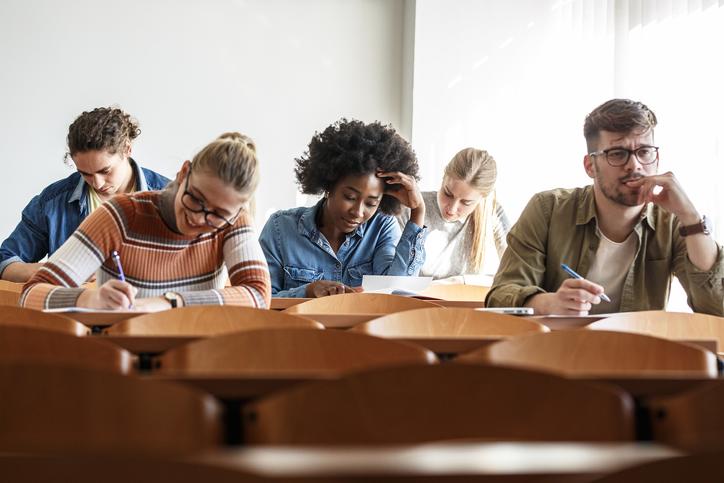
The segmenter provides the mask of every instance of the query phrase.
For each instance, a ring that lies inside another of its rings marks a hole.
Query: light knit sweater
[[[425,225],[429,230],[425,245],[426,260],[420,272],[420,276],[431,276],[435,279],[440,279],[474,273],[467,267],[470,259],[472,236],[472,226],[470,215],[464,220],[452,222],[448,222],[443,219],[437,200],[437,191],[428,191],[422,193],[426,208]],[[506,246],[505,238],[510,227],[510,224],[501,206],[496,204],[495,216],[492,221],[492,232],[498,256],[502,256]],[[409,208],[405,208],[397,218],[399,223],[403,226],[409,218],[410,212]],[[474,274],[482,274],[482,269]]]

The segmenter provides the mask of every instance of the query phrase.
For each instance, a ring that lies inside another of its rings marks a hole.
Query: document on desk
[[[415,295],[429,286],[433,277],[392,276],[368,275],[363,275],[362,289],[367,293],[379,293],[409,295]]]

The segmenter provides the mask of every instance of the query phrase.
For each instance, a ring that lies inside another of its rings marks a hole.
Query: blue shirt
[[[315,222],[317,210],[321,208],[322,200],[316,206],[295,208],[276,212],[269,218],[260,235],[260,243],[266,257],[271,277],[272,297],[304,297],[307,284],[319,280],[336,281],[354,287],[361,285],[363,274],[416,276],[425,260],[424,245],[427,230],[409,221],[401,234],[399,225],[394,217],[378,212],[353,232],[346,235],[345,240],[335,254],[326,238],[319,230]]]
[[[19,262],[33,263],[53,254],[78,227],[83,219],[89,214],[88,187],[80,173],[76,172],[64,179],[54,182],[33,198],[23,210],[21,220],[9,237],[0,245],[0,275],[10,263]],[[164,188],[169,180],[153,171],[140,167],[131,159],[131,165],[134,171],[137,191],[158,190]]]

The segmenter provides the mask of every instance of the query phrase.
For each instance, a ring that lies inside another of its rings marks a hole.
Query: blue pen
[[[572,277],[576,279],[584,279],[584,278],[573,270],[567,265],[562,263],[561,268],[568,274]],[[600,294],[600,298],[606,302],[611,302],[611,299],[604,293]]]
[[[119,280],[123,282],[126,282],[125,276],[123,270],[120,260],[120,256],[116,250],[112,251],[111,255],[114,260],[118,270],[119,274]],[[128,307],[133,310],[133,305],[132,304]]]
[[[115,262],[119,273],[119,280],[123,282],[126,282],[125,277],[120,260],[120,258],[118,252],[114,250],[111,255]]]

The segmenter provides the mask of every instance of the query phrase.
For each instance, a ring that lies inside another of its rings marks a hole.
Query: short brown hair
[[[607,131],[617,133],[629,133],[635,131],[646,132],[656,127],[657,119],[654,113],[643,103],[627,99],[612,99],[595,108],[592,112],[587,115],[584,124],[584,135],[589,153],[596,150],[600,131]]]

